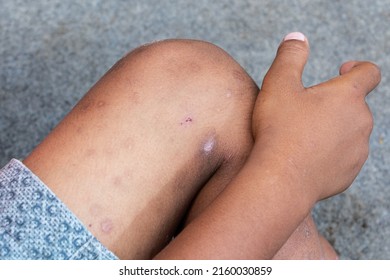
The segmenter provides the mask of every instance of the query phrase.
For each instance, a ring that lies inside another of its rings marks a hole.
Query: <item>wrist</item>
[[[310,211],[315,204],[319,200],[318,198],[319,194],[317,194],[316,189],[310,181],[306,172],[306,170],[301,170],[296,162],[291,152],[275,148],[271,149],[265,148],[259,143],[255,142],[252,152],[248,160],[248,164],[254,165],[259,172],[259,176],[262,176],[271,183],[283,187],[280,191],[289,196],[290,198],[295,200],[299,205],[304,206]]]

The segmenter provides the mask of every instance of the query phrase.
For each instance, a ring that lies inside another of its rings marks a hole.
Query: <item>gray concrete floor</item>
[[[11,157],[22,158],[47,134],[106,70],[127,51],[143,43],[166,38],[195,38],[213,42],[228,51],[252,76],[259,84],[271,62],[281,38],[290,31],[302,31],[308,36],[311,46],[311,57],[304,75],[305,85],[312,85],[337,75],[339,65],[348,59],[372,60],[381,66],[383,74],[382,84],[367,99],[375,118],[375,126],[371,139],[371,154],[365,166],[351,188],[339,196],[320,203],[315,210],[315,217],[322,233],[329,239],[343,259],[390,259],[390,192],[388,188],[390,180],[390,87],[388,74],[390,69],[390,0],[352,0],[348,1],[332,0],[288,0],[174,1],[145,0],[121,1],[0,0],[0,165],[5,164]]]

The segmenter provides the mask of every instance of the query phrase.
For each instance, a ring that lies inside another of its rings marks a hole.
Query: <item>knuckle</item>
[[[367,122],[366,126],[369,133],[370,135],[374,127],[374,121],[371,115],[368,119],[367,117]]]
[[[367,160],[369,156],[369,146],[368,141],[366,141],[359,147],[356,160],[354,164],[354,170],[355,168],[358,173],[359,171]]]
[[[353,114],[355,115],[355,124],[357,128],[361,131],[362,135],[366,136],[370,135],[373,129],[374,125],[374,120],[373,115],[371,111],[366,102],[355,102],[357,103]]]
[[[370,110],[369,111],[368,107],[365,114],[363,114],[363,125],[365,129],[368,134],[371,134],[372,131],[374,126],[374,121],[373,116]]]

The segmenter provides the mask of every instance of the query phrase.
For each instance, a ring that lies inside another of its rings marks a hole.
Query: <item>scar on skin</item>
[[[232,96],[232,90],[230,89],[228,89],[226,93],[226,97],[229,98]]]
[[[102,107],[106,105],[107,104],[103,101],[99,101],[97,104],[97,107],[101,108]]]
[[[100,225],[101,230],[103,233],[107,233],[107,234],[111,232],[114,226],[113,227],[113,223],[110,219],[106,219],[102,221]]]
[[[208,140],[204,143],[203,147],[203,151],[207,154],[211,153],[214,148],[216,144],[216,141],[214,136],[211,136],[211,137],[207,139]]]

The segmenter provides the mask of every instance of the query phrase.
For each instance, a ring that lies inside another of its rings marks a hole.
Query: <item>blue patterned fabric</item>
[[[25,166],[19,161],[14,159],[0,170],[0,259],[4,260],[17,259],[29,259],[40,260],[44,259],[97,260],[118,259],[115,255],[106,248],[90,233],[67,207]]]

